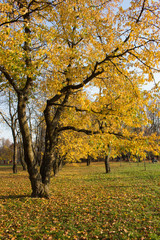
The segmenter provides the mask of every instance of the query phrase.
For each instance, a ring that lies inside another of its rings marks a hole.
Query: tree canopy
[[[86,154],[98,155],[100,149],[108,155],[108,143],[112,145],[114,156],[122,149],[127,149],[135,155],[145,156],[144,150],[150,146],[156,151],[159,144],[155,144],[156,134],[145,136],[143,128],[148,122],[144,105],[148,103],[148,98],[141,88],[145,82],[154,81],[154,74],[159,71],[159,61],[160,55],[159,42],[159,10],[160,5],[158,1],[138,0],[132,0],[128,9],[122,9],[122,1],[86,0],[37,1],[33,0],[5,0],[0,2],[0,29],[0,53],[1,91],[9,86],[13,88],[18,98],[18,118],[23,140],[25,156],[32,187],[32,196],[48,196],[48,185],[50,181],[51,171],[53,163],[56,159],[55,152],[57,147],[63,156],[72,148],[71,155],[75,155],[79,152]],[[42,163],[40,168],[40,172],[35,160],[29,126],[26,115],[26,105],[31,99],[38,101],[43,112],[46,126],[45,147]],[[93,86],[97,90],[93,98]]]

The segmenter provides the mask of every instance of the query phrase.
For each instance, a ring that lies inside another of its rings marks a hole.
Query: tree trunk
[[[24,171],[26,170],[26,164],[24,160],[24,153],[22,143],[20,140],[19,145],[19,160],[21,164]]]
[[[17,140],[15,134],[13,134],[14,144],[13,160],[13,173],[17,173],[17,155],[18,157],[17,152]]]
[[[87,166],[90,166],[91,160],[91,156],[88,155],[87,160]]]
[[[55,150],[57,145],[58,137],[58,126],[60,118],[64,108],[62,106],[67,102],[69,97],[69,93],[67,92],[62,102],[61,106],[54,109],[54,113],[53,114],[52,104],[49,99],[47,102],[47,105],[44,111],[45,120],[46,124],[46,128],[45,147],[45,151],[41,166],[40,171],[42,178],[42,183],[46,185],[44,186],[48,186],[50,182],[51,172],[52,174],[53,163],[57,161],[56,157],[56,153]]]
[[[105,165],[106,173],[109,173],[110,171],[109,157],[110,156],[106,156],[105,159]]]
[[[32,147],[32,143],[29,128],[27,121],[26,112],[26,105],[27,97],[25,96],[21,93],[19,93],[18,96],[18,113],[19,123],[21,131],[23,141],[24,153],[24,159],[26,163],[30,181],[31,182],[32,192],[31,196],[34,197],[43,197],[47,198],[49,197],[48,188],[45,184],[42,183],[42,179],[40,174],[38,170],[38,167],[34,158],[33,150]]]
[[[59,171],[59,167],[60,159],[59,155],[56,151],[55,155],[55,159],[53,163],[53,171],[55,177],[56,175]]]
[[[50,183],[50,181],[52,170],[53,172],[53,167],[54,163],[56,163],[55,153],[56,139],[56,134],[52,134],[52,125],[48,124],[47,128],[46,129],[45,149],[45,151],[42,162],[41,166],[40,171],[42,178],[42,183],[46,185],[47,187]]]
[[[109,144],[108,147],[109,152],[107,156],[105,158],[105,165],[106,173],[109,173],[111,171],[110,168],[109,160],[111,151],[111,147]]]

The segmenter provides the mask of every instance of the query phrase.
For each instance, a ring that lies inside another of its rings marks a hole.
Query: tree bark
[[[109,162],[111,150],[111,146],[109,144],[108,147],[109,152],[107,156],[105,158],[105,165],[106,173],[109,173],[111,171]]]
[[[45,120],[46,124],[46,129],[45,148],[45,152],[43,157],[42,164],[40,170],[40,171],[42,178],[42,183],[48,186],[50,182],[51,172],[52,174],[53,163],[57,161],[55,152],[55,148],[57,144],[59,132],[58,131],[58,126],[60,118],[64,108],[63,109],[63,105],[68,101],[69,96],[69,92],[66,92],[62,101],[62,105],[54,109],[54,114],[53,112],[52,105],[52,101],[48,100],[47,103],[46,107],[44,111]]]
[[[26,170],[26,164],[24,160],[24,154],[23,145],[21,137],[20,138],[18,142],[18,158],[21,164],[24,171]]]
[[[17,156],[18,158],[17,149],[17,139],[14,131],[12,131],[13,138],[14,140],[14,144],[13,142],[14,146],[13,159],[13,173],[17,173]]]
[[[52,171],[54,162],[56,162],[55,155],[55,148],[57,141],[58,134],[56,130],[57,125],[59,121],[59,118],[60,116],[55,117],[56,113],[53,118],[52,116],[53,114],[51,106],[47,106],[44,112],[46,124],[46,129],[45,146],[45,150],[41,166],[40,171],[42,178],[42,183],[46,185],[47,186],[49,185]]]
[[[23,171],[26,171],[26,164],[24,160],[24,155],[23,157],[24,154],[22,152],[22,148],[20,151],[20,159],[19,159],[23,169]]]
[[[87,160],[87,166],[90,166],[91,161],[91,157],[92,156],[88,155]]]
[[[24,151],[24,159],[26,163],[28,172],[29,174],[29,178],[31,182],[32,192],[31,196],[34,197],[43,197],[47,198],[49,197],[48,188],[42,183],[42,179],[40,174],[38,170],[38,167],[34,158],[33,147],[32,149],[32,144],[29,127],[27,122],[26,111],[26,105],[27,97],[21,93],[19,93],[18,96],[18,115],[19,123],[21,131],[23,141]]]

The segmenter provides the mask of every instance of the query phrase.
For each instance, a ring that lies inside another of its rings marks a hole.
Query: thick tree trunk
[[[55,173],[57,169],[57,165],[56,165],[58,160],[56,156],[56,152],[55,150],[57,145],[58,137],[58,126],[61,115],[63,111],[63,107],[62,106],[55,109],[54,114],[53,113],[52,104],[49,103],[49,101],[47,101],[47,105],[44,111],[45,120],[46,124],[46,130],[45,147],[45,151],[40,171],[42,178],[42,183],[46,185],[46,186],[50,183],[50,179],[53,167],[54,162],[55,164]],[[67,92],[62,103],[62,105],[66,103],[68,99],[69,95]]]
[[[45,138],[45,129],[43,125],[38,125],[37,128],[36,136],[35,147],[34,147],[36,162],[37,162],[40,167],[42,163],[42,157],[43,159],[42,155],[44,154]]]
[[[19,123],[21,131],[23,141],[24,153],[24,159],[26,163],[28,172],[29,174],[29,178],[31,182],[32,192],[31,196],[34,197],[43,197],[47,198],[49,197],[48,188],[45,184],[42,183],[42,179],[38,169],[38,167],[35,161],[32,147],[32,143],[30,134],[29,127],[27,122],[26,111],[26,102],[27,98],[21,93],[19,93],[18,96],[18,113]]]
[[[46,151],[43,158],[42,164],[40,170],[40,171],[42,178],[42,183],[47,186],[50,184],[50,180],[53,167],[53,164],[55,160],[54,153],[51,152],[53,151]]]
[[[52,135],[52,128],[51,126],[47,126],[46,131],[45,147],[45,151],[42,162],[41,166],[40,171],[42,178],[42,183],[47,186],[50,184],[50,180],[53,169],[53,165],[56,161],[55,156],[55,143],[56,135]]]

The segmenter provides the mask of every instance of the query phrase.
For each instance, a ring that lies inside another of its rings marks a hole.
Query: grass
[[[33,239],[37,240],[44,239],[67,239],[80,240],[91,239],[116,240],[135,239],[146,240],[150,239],[155,240],[160,240],[160,163],[153,164],[148,163],[146,172],[142,163],[138,165],[135,163],[111,163],[111,174],[105,174],[104,163],[93,163],[88,167],[83,164],[71,164],[64,167],[57,176],[52,178],[50,189],[52,197],[48,200],[42,199],[34,199],[30,198],[31,191],[27,173],[19,169],[19,173],[13,176],[11,167],[0,167],[0,226],[0,239]]]

